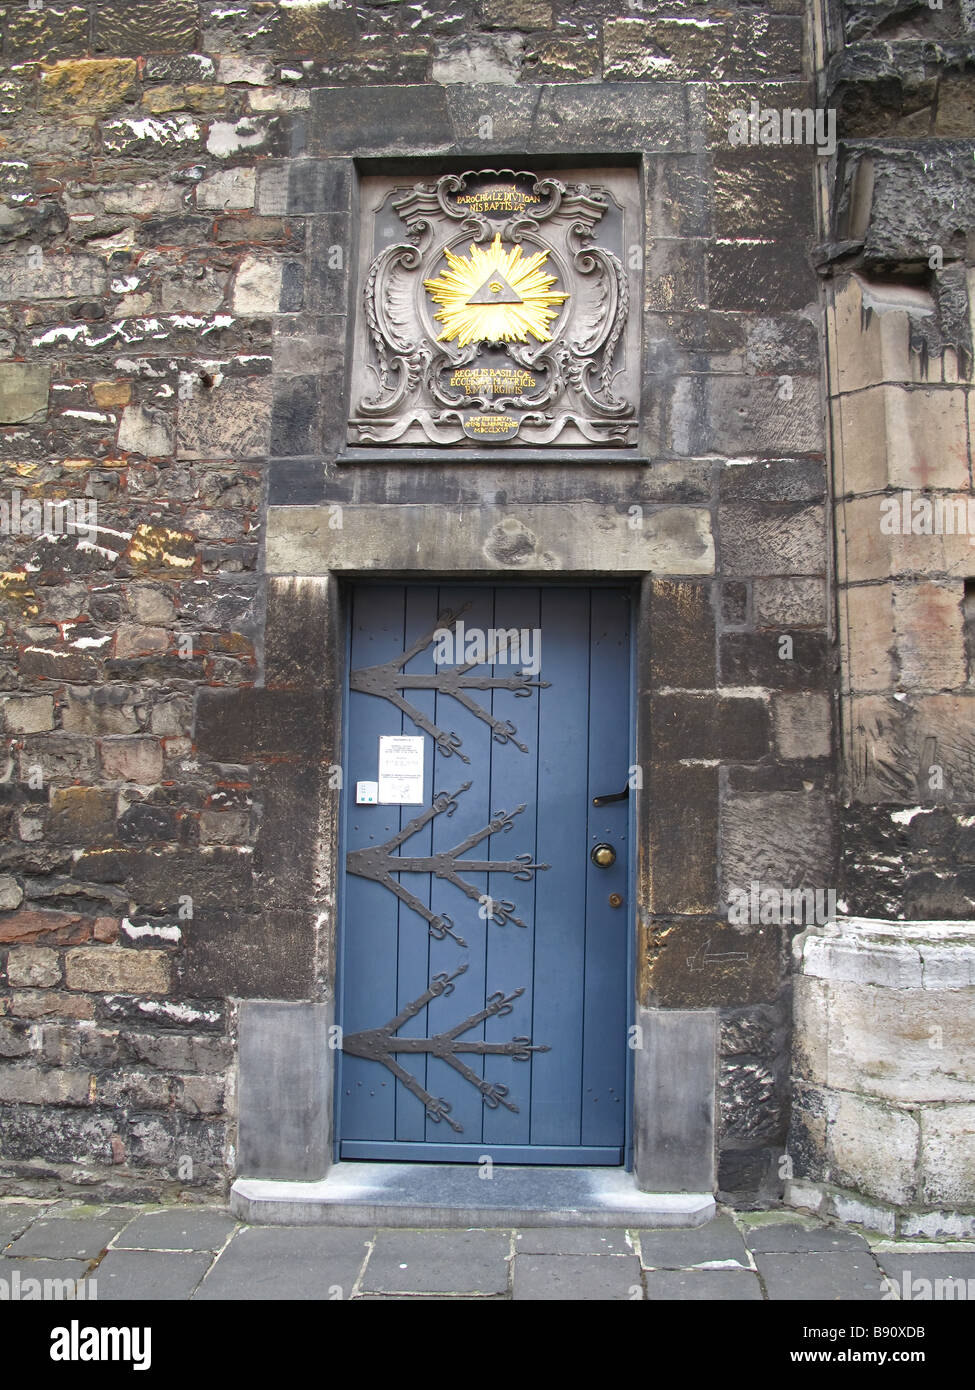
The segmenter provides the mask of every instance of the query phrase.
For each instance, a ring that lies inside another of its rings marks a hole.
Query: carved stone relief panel
[[[483,447],[636,447],[639,413],[640,277],[628,249],[643,244],[636,170],[548,172],[482,168],[411,183],[390,177],[364,177],[360,192],[360,260],[348,446]]]

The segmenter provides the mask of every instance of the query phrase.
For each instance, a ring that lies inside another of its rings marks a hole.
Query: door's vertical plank
[[[397,900],[383,885],[346,874],[343,949],[344,998],[341,1023],[346,1034],[382,1025],[397,1012]],[[358,692],[350,697],[348,748],[344,763],[343,795],[347,798],[347,851],[381,843],[399,828],[399,808],[355,805],[355,782],[377,778],[379,734],[401,732],[401,714],[386,701]],[[394,1133],[396,1088],[392,1075],[374,1063],[346,1055],[343,1060],[339,1134],[360,1139],[387,1139]],[[352,607],[351,669],[383,663],[403,651],[403,591],[401,586],[363,586],[356,589]]]
[[[589,821],[588,847],[607,842],[616,850],[617,860],[608,870],[594,865],[587,854],[587,867],[583,1081],[582,1144],[597,1145],[623,1144],[625,1127],[626,989],[627,924],[632,918],[627,901],[628,798],[597,809],[591,804],[594,797],[621,791],[627,780],[629,760],[628,708],[629,606],[626,591],[596,588],[591,595],[589,760],[590,776],[587,801]],[[614,892],[623,899],[623,905],[614,909],[608,900]]]
[[[425,993],[431,977],[430,952],[431,940],[427,923],[406,904],[399,904],[399,928],[398,1009]],[[436,586],[412,585],[404,588],[405,610],[404,650],[435,626],[439,609]],[[403,1086],[396,1084],[397,1101],[395,1139],[408,1142],[422,1142],[425,1136],[426,1118],[424,1107]],[[401,824],[405,825],[430,804],[433,794],[435,744],[409,717],[404,716],[403,733],[424,738],[424,804],[401,807]],[[400,855],[423,856],[432,853],[433,827],[428,825],[401,846]],[[431,719],[435,719],[436,697],[433,688],[402,691],[409,704]],[[429,908],[431,895],[430,877],[423,875],[401,875],[400,882]],[[411,674],[434,674],[433,644],[413,657],[403,670]],[[427,1011],[423,1011],[399,1030],[398,1037],[426,1037],[428,1025]],[[428,1060],[422,1053],[401,1059],[424,1088],[427,1083]]]
[[[495,744],[492,759],[491,808],[512,811],[523,803],[526,809],[515,818],[511,832],[496,837],[492,857],[508,859],[527,852],[535,859],[537,820],[538,691],[523,697],[504,689],[494,691],[492,709],[495,718],[515,725],[515,738],[529,750],[523,753],[513,742]],[[534,904],[537,885],[505,875],[490,875],[488,892],[495,898],[515,903],[514,915],[527,925],[490,925],[487,935],[487,992],[501,991],[508,995],[523,987],[524,993],[515,1003],[511,1014],[489,1019],[485,1026],[486,1041],[504,1043],[516,1036],[531,1036],[533,998]],[[519,1107],[515,1114],[502,1105],[484,1110],[484,1141],[499,1144],[527,1144],[530,1140],[532,1061],[520,1061],[498,1055],[487,1060],[486,1076],[509,1088],[505,1099]],[[531,636],[539,632],[539,590],[512,586],[495,590],[494,627],[527,631]],[[504,680],[521,670],[521,663],[514,663],[510,660],[494,664],[491,674]],[[544,664],[544,639],[540,649]]]
[[[453,813],[437,816],[433,824],[434,853],[447,850],[486,825],[490,819],[490,771],[491,731],[487,725],[450,695],[436,694],[437,726],[460,736],[467,765],[456,756],[436,755],[435,791],[455,791],[467,781],[472,784],[457,800]],[[453,982],[453,991],[431,1002],[428,1011],[431,1034],[446,1030],[484,1007],[485,985],[486,930],[494,928],[478,916],[478,904],[449,881],[434,879],[431,890],[431,904],[435,912],[444,912],[454,920],[454,931],[468,943],[465,949],[449,937],[431,941],[431,976],[442,971],[452,975],[463,962],[469,969]],[[479,1091],[443,1060],[431,1057],[428,1068],[429,1091],[451,1103],[450,1119],[464,1127],[459,1134],[445,1122],[427,1119],[425,1132],[428,1143],[477,1143],[481,1140],[483,1103]],[[440,609],[459,610],[466,602],[472,605],[461,617],[466,629],[491,626],[492,592],[484,587],[449,585],[439,590]],[[487,890],[487,875],[467,872],[459,859],[455,872],[484,895]],[[464,857],[486,859],[491,853],[491,839],[486,839]],[[463,1059],[479,1077],[483,1075],[483,1058],[473,1055]],[[483,1040],[483,1023],[463,1035],[468,1040]],[[490,695],[475,691],[471,696],[484,707]]]
[[[546,678],[552,685],[539,693],[538,859],[551,867],[539,873],[536,897],[533,1041],[551,1046],[550,1052],[534,1055],[531,1142],[535,1144],[579,1144],[582,1097],[582,1019],[584,982],[584,914],[587,855],[588,662],[583,658],[588,646],[589,603],[586,591],[554,588],[542,591],[541,626]]]

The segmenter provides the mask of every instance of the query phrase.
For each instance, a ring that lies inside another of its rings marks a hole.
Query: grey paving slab
[[[114,1244],[113,1249],[183,1250],[215,1251],[221,1248],[239,1223],[225,1211],[216,1209],[185,1209],[146,1213],[139,1216],[128,1225]]]
[[[857,1250],[867,1251],[869,1247],[863,1237],[852,1231],[828,1226],[807,1228],[799,1223],[784,1222],[759,1225],[745,1229],[745,1242],[754,1253],[763,1252],[794,1253]]]
[[[748,1252],[742,1237],[731,1218],[726,1215],[718,1215],[714,1220],[698,1228],[684,1229],[640,1230],[639,1235],[642,1262],[645,1268],[672,1269],[683,1269],[710,1263],[733,1261],[745,1268],[749,1268]]]
[[[975,1301],[975,1252],[956,1254],[947,1253],[907,1252],[900,1254],[888,1252],[875,1252],[875,1258],[892,1285],[887,1292],[905,1301]]]
[[[421,1231],[405,1230],[380,1230],[361,1285],[363,1292],[496,1294],[508,1290],[508,1258],[511,1244],[510,1232],[486,1230],[462,1231]]]
[[[45,1205],[26,1203],[2,1203],[0,1207],[0,1251],[25,1232],[31,1222],[42,1216],[46,1209]]]
[[[55,1301],[74,1299],[79,1285],[88,1268],[88,1262],[81,1260],[59,1260],[39,1258],[35,1259],[6,1259],[0,1265],[0,1276],[5,1282],[5,1297],[14,1302],[30,1300]],[[27,1281],[39,1281],[32,1285]]]
[[[97,1284],[97,1297],[99,1302],[131,1299],[172,1301],[189,1299],[214,1258],[210,1252],[111,1251],[100,1262],[93,1274]]]
[[[625,1230],[607,1228],[561,1227],[542,1228],[517,1231],[515,1239],[515,1254],[567,1254],[630,1255],[634,1253]]]
[[[122,1217],[59,1216],[42,1218],[32,1223],[24,1234],[6,1248],[6,1257],[41,1256],[56,1258],[69,1258],[92,1259],[98,1255],[130,1220],[133,1214],[131,1210]]]
[[[513,1262],[513,1298],[517,1301],[550,1301],[563,1300],[580,1301],[639,1300],[643,1298],[640,1264],[636,1256],[610,1257],[599,1255],[541,1255],[517,1255]]]
[[[373,1233],[367,1228],[322,1227],[318,1228],[275,1227],[271,1228],[246,1228],[238,1232],[217,1259],[193,1296],[194,1300],[321,1300],[350,1298],[357,1277],[363,1265]]]
[[[746,1270],[662,1270],[647,1270],[645,1276],[646,1296],[649,1301],[762,1301],[763,1297],[757,1274]]]
[[[851,1301],[880,1301],[885,1291],[882,1275],[871,1255],[857,1252],[805,1252],[801,1253],[756,1253],[755,1261],[770,1300]]]

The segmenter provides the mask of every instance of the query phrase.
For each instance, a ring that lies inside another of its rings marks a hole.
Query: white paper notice
[[[379,804],[423,804],[424,737],[420,736],[380,736],[379,742],[378,797]]]

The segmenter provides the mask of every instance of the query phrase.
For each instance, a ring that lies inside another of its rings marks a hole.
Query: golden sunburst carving
[[[442,306],[434,318],[445,326],[438,341],[451,341],[456,338],[460,347],[479,341],[528,341],[529,333],[540,342],[550,342],[549,324],[558,316],[558,307],[570,296],[550,290],[557,277],[542,272],[549,253],[545,249],[523,260],[521,246],[505,249],[497,234],[488,250],[471,243],[469,257],[458,256],[445,249],[448,268],[439,278],[423,281],[434,302]]]

